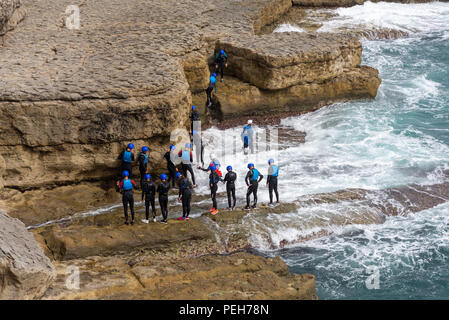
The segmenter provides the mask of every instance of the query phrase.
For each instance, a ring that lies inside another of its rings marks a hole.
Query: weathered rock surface
[[[7,32],[11,30],[23,19],[25,15],[25,11],[21,5],[21,0],[0,0],[0,41],[2,41],[2,37]]]
[[[49,259],[45,256],[41,248],[34,239],[32,234],[27,231],[23,223],[16,219],[10,217],[4,212],[0,210],[0,299],[31,299],[40,298],[55,278],[56,274],[55,270]]]

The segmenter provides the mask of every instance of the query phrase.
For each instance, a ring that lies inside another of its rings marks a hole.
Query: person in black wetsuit
[[[228,166],[226,169],[228,171],[225,176],[223,182],[226,183],[226,187],[228,202],[228,207],[229,211],[234,209],[236,204],[235,187],[235,182],[237,178],[237,174],[236,173],[232,171],[232,166]]]
[[[191,178],[192,178],[193,186],[196,187],[195,181],[195,177],[192,166],[193,160],[193,155],[191,149],[192,145],[190,143],[186,143],[185,148],[185,149],[180,151],[177,155],[181,158],[182,166],[182,173],[186,178],[187,176],[187,172],[190,172]]]
[[[129,224],[128,219],[128,204],[130,209],[132,218],[131,225],[133,225],[135,216],[134,209],[134,203],[133,188],[138,188],[135,182],[129,178],[129,172],[125,170],[122,174],[123,176],[122,182],[117,181],[117,191],[121,192],[125,218],[125,224],[127,225]]]
[[[214,74],[208,79],[210,80],[208,86],[206,90],[207,98],[206,106],[209,107],[213,106],[212,105],[212,100],[211,95],[214,89],[215,89],[215,93],[217,93],[216,80],[216,74]]]
[[[224,72],[224,68],[228,66],[227,61],[228,59],[227,55],[223,49],[221,49],[217,54],[215,58],[216,66],[217,71],[221,74],[221,82],[223,82]]]
[[[278,166],[274,164],[274,159],[269,159],[268,162],[269,166],[268,173],[267,182],[267,186],[269,189],[270,205],[273,204],[273,190],[276,196],[276,203],[279,203],[278,184],[279,167]]]
[[[138,155],[137,159],[139,163],[140,179],[140,184],[141,188],[143,188],[143,184],[145,180],[145,176],[148,171],[148,156],[147,151],[148,153],[149,149],[147,146],[143,146],[140,153]]]
[[[213,165],[209,167],[211,172],[209,176],[209,186],[210,184],[212,202],[213,204],[211,210],[210,209],[211,214],[215,215],[218,211],[216,199],[216,194],[218,187],[218,182],[222,180],[216,171],[216,167]]]
[[[175,154],[172,152],[177,148],[173,145],[171,145],[169,151],[165,153],[164,158],[167,162],[167,168],[169,172],[169,176],[172,183],[172,186],[175,187],[176,180],[175,177],[176,173],[178,170],[172,160],[173,158],[174,160]]]
[[[168,215],[168,193],[170,188],[170,184],[167,180],[167,175],[165,174],[160,174],[161,184],[158,186],[157,191],[159,195],[159,202],[162,214],[162,218],[161,223],[167,223]]]
[[[192,110],[190,116],[191,128],[190,132],[192,136],[193,135],[193,131],[197,129],[194,124],[195,124],[195,122],[200,120],[200,116],[198,110],[197,112],[196,106],[192,105]]]
[[[256,208],[257,202],[257,194],[258,186],[259,182],[263,179],[263,175],[256,169],[254,168],[254,164],[249,162],[248,167],[249,170],[245,178],[245,181],[248,187],[246,198],[247,202],[247,204],[245,208],[243,208],[247,210],[250,209],[250,195],[253,194],[254,198],[254,200],[252,208]]]
[[[179,188],[178,201],[182,201],[183,215],[183,216],[178,218],[177,220],[189,220],[189,216],[191,207],[191,193],[192,185],[188,178],[185,177],[180,173],[179,172],[175,175],[179,182]]]
[[[121,152],[117,159],[122,161],[122,165],[121,167],[122,171],[128,171],[130,178],[132,175],[132,163],[135,159],[134,154],[134,144],[130,143],[129,143],[124,151]]]
[[[153,222],[156,222],[156,218],[155,199],[156,188],[155,184],[151,181],[151,175],[146,173],[145,177],[145,181],[143,182],[142,191],[142,201],[145,200],[145,217],[146,218],[141,221],[148,224],[149,222],[149,210],[150,204],[151,204],[153,216]]]

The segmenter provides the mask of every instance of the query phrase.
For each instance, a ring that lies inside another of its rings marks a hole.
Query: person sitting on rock
[[[174,145],[170,145],[169,149],[170,150],[165,153],[164,158],[167,162],[167,168],[169,172],[169,176],[171,181],[172,181],[172,186],[175,187],[175,183],[176,181],[175,177],[176,173],[178,170],[172,160],[173,158],[174,160],[176,156],[174,152],[175,152],[176,148]]]
[[[237,175],[233,170],[232,166],[227,166],[227,172],[223,180],[223,183],[226,183],[226,187],[228,202],[228,210],[234,210],[236,203],[235,186],[235,182],[237,178]]]
[[[216,66],[217,71],[221,74],[221,82],[223,82],[224,73],[224,69],[225,67],[227,68],[228,66],[227,62],[228,58],[227,55],[223,49],[221,49],[217,54],[215,58]]]
[[[148,171],[148,157],[147,153],[149,150],[150,149],[146,146],[143,146],[137,158],[139,163],[140,179],[140,185],[143,190],[143,184],[145,179],[145,175]]]
[[[222,180],[216,171],[216,168],[213,164],[210,168],[211,173],[210,173],[209,178],[209,182],[211,193],[212,203],[212,207],[209,212],[213,215],[217,214],[218,212],[216,197],[216,193],[218,189],[218,183]]]
[[[135,182],[129,178],[129,172],[125,170],[122,174],[123,178],[121,182],[117,181],[117,188],[122,194],[122,199],[124,211],[125,219],[125,224],[127,225],[129,224],[128,219],[128,204],[130,209],[132,218],[131,225],[133,225],[135,218],[134,207],[134,203],[133,188],[138,188]]]
[[[246,207],[243,209],[248,210],[250,209],[250,196],[252,193],[254,197],[254,201],[252,207],[252,208],[256,208],[257,202],[257,194],[258,186],[259,182],[263,179],[263,175],[255,168],[253,163],[249,163],[248,166],[249,171],[248,172],[245,178],[245,181],[248,187],[247,193],[246,197],[247,203]]]
[[[177,181],[178,179],[179,188],[178,201],[181,201],[182,203],[183,212],[183,216],[178,218],[177,220],[189,220],[189,216],[191,208],[191,193],[192,185],[188,178],[184,177],[179,171],[176,175]]]
[[[185,177],[187,177],[187,171],[190,172],[192,180],[194,187],[196,187],[194,174],[193,169],[191,165],[192,162],[193,164],[193,155],[191,151],[192,146],[190,142],[185,144],[185,149],[180,151],[177,155],[181,158],[182,172]]]
[[[212,105],[212,101],[211,94],[215,87],[215,93],[217,93],[216,81],[216,77],[213,75],[217,75],[215,73],[210,77],[209,81],[210,79],[208,86],[206,90],[207,98],[207,104],[206,102],[207,107],[211,107]]]
[[[130,143],[129,143],[124,151],[121,152],[117,159],[122,161],[122,171],[128,171],[130,178],[132,175],[132,163],[135,159],[134,154],[134,144]]]
[[[274,204],[273,203],[273,190],[276,196],[276,203],[279,203],[278,184],[279,167],[278,166],[274,164],[274,159],[269,159],[268,162],[269,166],[267,180],[267,186],[269,189],[270,205]]]
[[[141,221],[147,224],[149,223],[149,209],[151,203],[153,218],[153,222],[156,222],[156,218],[155,199],[156,188],[155,184],[151,181],[151,177],[150,173],[145,175],[145,180],[142,187],[142,201],[145,200],[145,217],[146,218]]]
[[[244,126],[243,130],[241,135],[243,143],[243,149],[245,154],[248,154],[248,149],[250,149],[252,154],[254,152],[253,141],[253,137],[254,133],[252,127],[253,120],[248,120],[247,125]]]
[[[162,216],[162,220],[159,222],[167,224],[168,214],[168,193],[170,189],[170,184],[167,180],[167,175],[165,174],[161,174],[160,176],[161,184],[158,186],[157,191],[159,195],[159,202],[161,210]]]

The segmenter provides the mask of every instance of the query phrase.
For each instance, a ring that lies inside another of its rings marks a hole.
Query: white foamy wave
[[[321,32],[332,32],[340,28],[367,27],[376,28],[393,29],[412,33],[419,32],[431,32],[444,30],[448,30],[449,8],[449,3],[437,2],[414,4],[389,3],[383,2],[377,3],[365,2],[364,4],[346,8],[338,8],[335,11],[339,16],[325,23],[318,31]]]
[[[303,32],[305,31],[301,28],[297,26],[289,24],[282,24],[278,26],[273,32]]]

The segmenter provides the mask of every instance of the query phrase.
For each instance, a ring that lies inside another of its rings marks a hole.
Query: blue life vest
[[[277,177],[279,173],[279,167],[277,165],[273,165],[272,168],[273,168],[273,172],[272,176]]]
[[[147,154],[144,154],[145,159],[144,162],[146,165],[148,162],[148,158]]]
[[[185,160],[188,164],[190,161],[190,152],[186,150],[183,150],[182,153],[182,157],[183,163]]]
[[[131,157],[132,153],[129,151],[125,150],[123,156],[122,160],[125,162],[130,163],[131,163]]]
[[[129,179],[125,179],[127,180],[123,180],[123,190],[127,191],[132,190],[133,186],[131,180]]]
[[[253,175],[251,179],[253,181],[258,180],[259,174],[260,174],[258,170],[254,168],[252,169]]]

